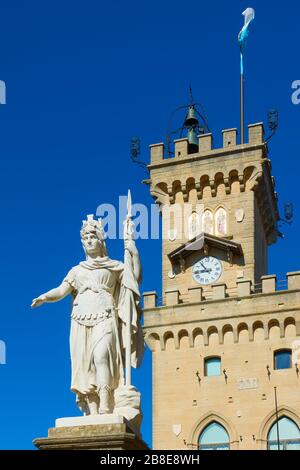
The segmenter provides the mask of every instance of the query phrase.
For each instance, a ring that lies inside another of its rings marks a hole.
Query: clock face
[[[207,256],[202,258],[194,264],[192,271],[193,279],[200,284],[205,285],[211,284],[217,281],[220,277],[222,273],[222,266],[221,262],[216,258],[211,256]]]

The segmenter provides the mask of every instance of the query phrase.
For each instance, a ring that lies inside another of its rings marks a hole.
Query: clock
[[[220,260],[211,256],[207,256],[202,258],[194,264],[192,271],[192,275],[194,280],[200,284],[204,285],[208,285],[216,282],[220,277],[222,273],[222,265]]]

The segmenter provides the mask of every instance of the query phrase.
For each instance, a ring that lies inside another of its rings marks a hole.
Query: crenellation
[[[227,129],[222,131],[223,137],[223,147],[232,147],[236,146],[237,142],[237,129],[235,128],[231,129]]]
[[[220,300],[225,298],[226,296],[226,289],[227,287],[225,283],[218,283],[212,285],[212,299],[215,300]]]
[[[252,281],[247,279],[241,279],[237,281],[237,296],[240,297],[246,297],[251,295],[251,291]]]
[[[211,133],[207,133],[209,134],[203,134],[198,136],[198,142],[199,150],[201,153],[209,151],[213,149],[213,137]]]
[[[167,289],[165,292],[166,305],[169,306],[171,306],[179,304],[180,293],[178,289],[174,288],[176,289]]]
[[[144,308],[146,309],[151,308],[155,308],[157,305],[157,293],[154,291],[150,291],[148,292],[144,292],[143,294],[143,298]]]
[[[300,271],[296,271],[298,272],[291,272],[287,273],[288,287],[289,290],[298,289],[300,289]]]
[[[164,143],[156,143],[158,144],[154,144],[150,145],[150,154],[151,164],[159,163],[164,157]]]
[[[202,301],[203,299],[203,288],[200,286],[194,286],[188,288],[188,301],[192,303],[197,303]]]
[[[188,154],[188,139],[186,138],[181,138],[183,139],[178,139],[174,140],[175,152],[174,150],[175,156],[174,158],[183,158],[187,156]]]
[[[266,275],[268,276],[263,276],[261,277],[262,285],[262,292],[265,293],[271,293],[276,291],[276,279],[277,281],[276,275]]]
[[[263,123],[255,123],[257,124],[252,124],[248,125],[248,139],[249,143],[254,144],[259,144],[263,143],[263,138],[265,133],[264,131],[264,127]]]

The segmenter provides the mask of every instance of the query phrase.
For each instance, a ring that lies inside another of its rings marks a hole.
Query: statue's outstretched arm
[[[62,284],[56,288],[53,289],[41,295],[37,298],[33,299],[31,306],[32,307],[37,307],[41,305],[46,302],[54,302],[58,301],[62,299],[71,293],[73,289],[70,284],[66,282],[62,282]]]

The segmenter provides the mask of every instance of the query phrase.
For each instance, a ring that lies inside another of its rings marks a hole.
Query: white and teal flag
[[[254,9],[249,7],[242,14],[244,17],[244,25],[240,32],[239,31],[238,40],[240,48],[240,64],[241,74],[245,73],[244,72],[243,61],[243,51],[245,43],[249,33],[249,27],[250,23],[254,20],[255,16],[255,12]]]
[[[246,38],[247,38],[249,33],[249,28],[248,30],[250,23],[254,20],[255,16],[255,12],[254,9],[249,7],[242,14],[244,17],[244,25],[240,32],[238,36],[238,40],[241,48],[244,46]]]

